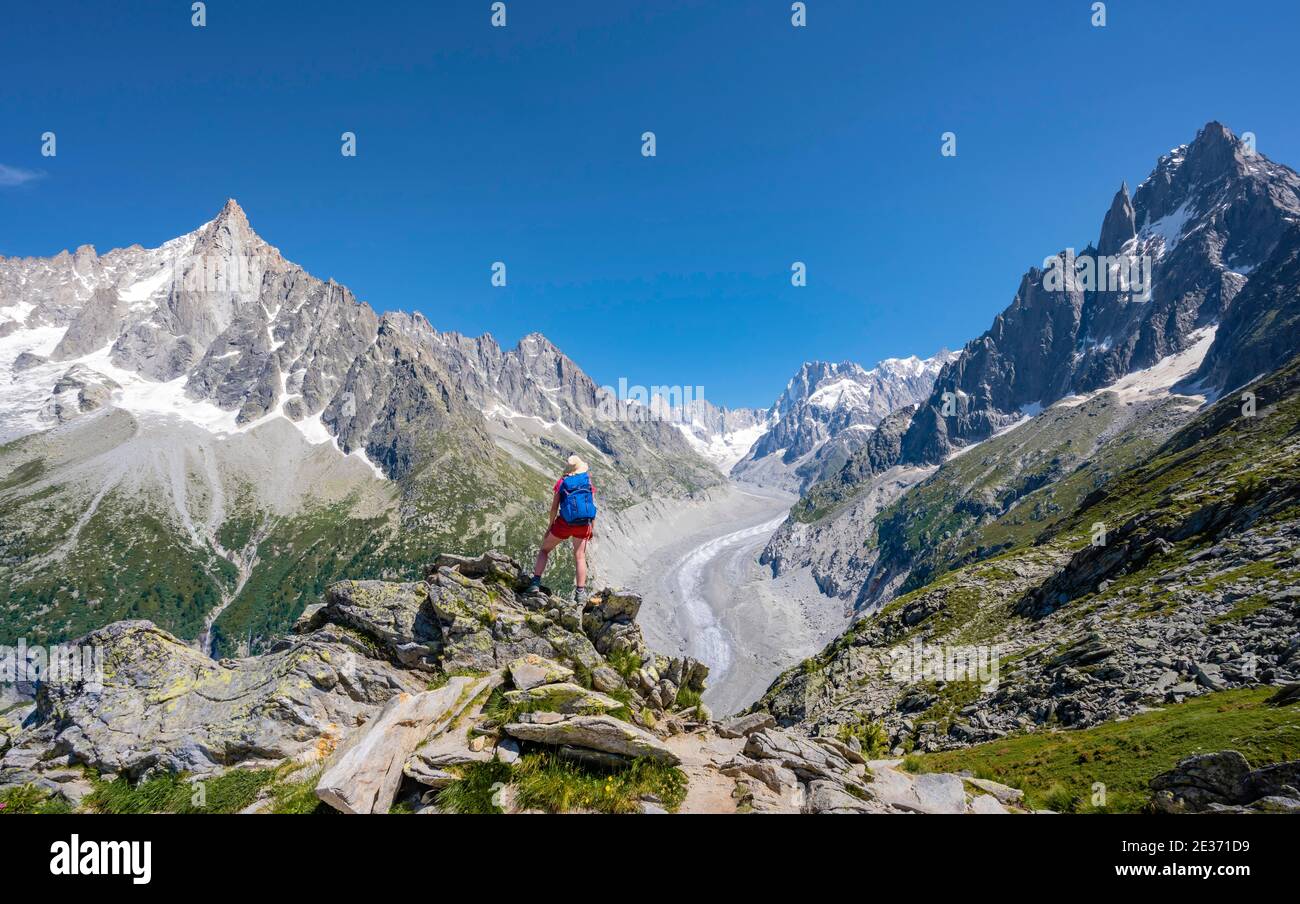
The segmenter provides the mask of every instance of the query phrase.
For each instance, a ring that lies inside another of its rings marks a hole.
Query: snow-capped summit
[[[1029,406],[1046,407],[1066,396],[1095,391],[1189,349],[1206,330],[1222,320],[1256,268],[1268,261],[1289,229],[1300,220],[1300,174],[1274,161],[1214,120],[1201,128],[1193,140],[1161,156],[1130,198],[1126,185],[1116,193],[1104,218],[1099,239],[1075,255],[1075,264],[1092,265],[1097,279],[1055,284],[1046,277],[1047,261],[1061,261],[1067,268],[1070,256],[1061,252],[1025,273],[1012,301],[984,334],[967,345],[914,418],[903,440],[903,460],[910,464],[939,463],[960,447],[985,439],[1017,420]],[[1135,284],[1115,286],[1111,268],[1142,274]],[[945,393],[958,399],[955,413],[943,413]],[[1237,334],[1225,331],[1220,344]]]
[[[152,250],[136,245],[99,255],[90,245],[49,258],[0,259],[0,374],[14,374],[7,400],[0,407],[0,443],[108,406],[142,416],[174,418],[222,436],[243,433],[276,419],[290,422],[311,445],[334,444],[341,452],[371,461],[383,476],[398,478],[413,469],[412,438],[399,430],[399,408],[424,416],[439,409],[451,419],[485,420],[484,426],[508,452],[547,472],[547,458],[562,449],[580,449],[591,458],[609,457],[620,477],[604,482],[610,493],[651,481],[644,474],[668,468],[695,487],[719,479],[678,431],[662,423],[599,417],[603,391],[570,359],[539,332],[525,336],[514,350],[503,350],[490,335],[473,338],[437,331],[422,315],[391,312],[381,316],[338,283],[316,279],[259,236],[237,201],[229,198],[214,219]],[[100,386],[75,405],[50,403],[55,384]]]
[[[843,461],[888,413],[927,398],[942,367],[956,355],[945,350],[926,360],[915,356],[885,359],[869,370],[854,362],[808,362],[801,366],[771,409],[771,425],[732,471],[733,476],[749,481],[793,489],[807,487],[830,468]]]

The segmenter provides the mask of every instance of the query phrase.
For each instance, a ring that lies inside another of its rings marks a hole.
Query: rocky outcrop
[[[504,732],[519,740],[556,747],[595,751],[629,759],[646,758],[674,765],[679,762],[678,756],[647,731],[629,723],[610,716],[600,715],[578,715],[563,719],[543,719],[535,721],[510,723],[504,726]]]
[[[646,648],[635,620],[639,597],[609,589],[579,607],[545,593],[522,593],[521,566],[496,552],[474,558],[444,556],[435,563],[426,582],[344,581],[327,588],[323,601],[302,614],[295,631],[264,655],[215,661],[145,621],[115,623],[83,638],[76,646],[101,652],[104,674],[73,682],[49,681],[19,718],[6,712],[0,761],[0,786],[31,783],[53,788],[45,773],[77,766],[136,780],[161,772],[203,774],[288,760],[328,762],[320,794],[333,805],[348,811],[385,811],[402,773],[441,778],[447,768],[493,756],[509,739],[619,756],[649,756],[671,761],[649,729],[663,730],[675,715],[679,688],[702,692],[708,669],[695,661],[659,656]],[[519,718],[504,727],[483,714],[486,692],[510,676],[500,705]],[[467,736],[441,737],[454,717],[469,719],[494,741],[487,746]],[[630,681],[611,666],[607,654],[629,673]],[[686,704],[687,718],[697,719],[696,706]]]
[[[44,682],[23,726],[0,762],[0,785],[39,781],[42,771],[74,764],[135,779],[161,771],[209,774],[240,764],[319,756],[364,722],[394,694],[419,692],[426,680],[373,655],[371,641],[337,625],[326,625],[307,635],[291,638],[277,651],[249,659],[215,661],[147,622],[117,622],[80,639],[77,648],[99,651],[103,658],[102,682]]]
[[[1243,755],[1236,751],[1228,750],[1185,758],[1172,769],[1154,777],[1150,784],[1153,809],[1163,813],[1300,813],[1300,760],[1280,763],[1253,770]]]
[[[331,622],[355,629],[382,646],[395,662],[403,666],[431,670],[436,668],[442,638],[429,597],[428,585],[421,583],[396,584],[379,581],[345,581],[328,587],[323,608],[313,609],[303,627],[309,627],[314,623]]]
[[[679,775],[687,790],[682,812],[896,813],[989,811],[995,805],[957,776],[910,776],[890,762],[867,764],[856,738],[810,737],[777,728],[768,713],[746,714],[715,725],[694,701],[704,688],[708,669],[694,661],[660,656],[646,649],[635,620],[642,601],[626,591],[602,590],[580,609],[545,592],[524,593],[520,565],[493,552],[476,558],[443,556],[423,584],[344,581],[330,587],[272,652],[244,659],[213,661],[147,622],[115,623],[83,639],[104,652],[103,682],[46,683],[32,706],[0,716],[0,787],[31,784],[76,806],[93,788],[82,770],[137,781],[164,772],[210,778],[232,768],[277,768],[308,779],[319,800],[344,813],[386,813],[396,804],[424,813],[440,812],[443,792],[480,767],[500,779],[500,809],[515,813],[512,789],[552,757],[566,762],[553,776],[628,776],[651,767]],[[656,797],[642,799],[640,812],[664,812]],[[466,668],[468,662],[493,665],[482,671]],[[248,811],[268,808],[269,796]]]

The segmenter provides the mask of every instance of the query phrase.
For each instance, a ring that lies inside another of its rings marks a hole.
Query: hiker
[[[528,588],[529,593],[539,590],[550,552],[565,539],[572,539],[576,568],[575,601],[585,604],[587,596],[586,581],[587,574],[586,547],[593,534],[596,506],[594,500],[594,488],[585,462],[575,454],[568,458],[563,476],[555,483],[550,511],[550,525],[536,559],[533,576]]]

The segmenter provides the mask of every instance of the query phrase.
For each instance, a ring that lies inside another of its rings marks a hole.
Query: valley
[[[260,764],[260,757],[334,765],[340,719],[362,738],[410,699],[473,720],[454,750],[386,776],[379,812],[393,806],[399,783],[424,812],[461,812],[475,779],[551,768],[547,753],[630,780],[650,755],[670,801],[706,799],[730,812],[1003,812],[1024,809],[1300,811],[1294,778],[1300,691],[1300,178],[1213,122],[1159,159],[1147,181],[1117,190],[1088,254],[1141,256],[1151,267],[1143,295],[1025,272],[1009,305],[962,351],[884,359],[870,369],[853,362],[805,361],[770,407],[726,409],[693,394],[638,398],[599,385],[540,332],[514,345],[439,330],[419,313],[378,312],[342,286],[310,276],[259,237],[233,199],[208,223],[163,245],[0,261],[0,579],[0,644],[92,639],[113,649],[112,696],[133,708],[155,705],[142,688],[174,687],[178,705],[136,742],[124,731],[99,739],[96,703],[81,687],[13,700],[0,715],[0,782],[68,801],[100,780],[59,771],[79,767],[152,779],[156,763],[179,775]],[[539,592],[527,581],[557,473],[571,453],[588,461],[601,508],[590,557],[592,598],[575,604],[572,552],[560,546]],[[995,658],[999,680],[986,684],[885,667],[906,650],[934,662],[974,648]],[[1118,737],[1145,747],[1113,754],[1118,762],[1041,763]],[[1206,755],[1239,778],[1203,795],[1190,755]],[[311,779],[316,795],[339,810],[358,807],[351,783]],[[968,763],[996,776],[998,806],[966,787]],[[1117,782],[1118,801],[1088,804],[1082,794],[1098,775]],[[1269,737],[1225,750],[1236,724],[1259,726]],[[214,265],[242,274],[234,286],[194,278]],[[364,657],[362,677],[330,657]],[[213,692],[234,681],[238,700]]]
[[[784,519],[795,497],[784,492],[734,482],[705,500],[679,507],[598,543],[596,554],[612,565],[605,573],[619,585],[644,588],[648,596],[641,617],[643,631],[656,648],[690,656],[710,665],[712,679],[704,700],[720,716],[749,706],[783,668],[818,650],[847,624],[844,605],[821,594],[806,573],[776,580],[758,561],[758,554]]]

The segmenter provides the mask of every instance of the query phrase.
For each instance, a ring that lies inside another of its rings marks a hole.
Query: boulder
[[[725,738],[736,738],[747,737],[757,731],[769,728],[774,728],[776,724],[774,717],[768,712],[755,712],[748,714],[734,716],[724,720],[717,726],[716,730],[719,735]]]
[[[679,756],[648,732],[631,724],[607,715],[577,716],[548,724],[518,722],[505,725],[504,732],[520,740],[559,747],[564,746],[593,750],[630,758],[645,757],[673,765],[680,763]]]
[[[852,765],[838,754],[804,738],[782,730],[768,728],[751,733],[748,737],[743,751],[746,756],[756,760],[776,760],[804,780],[809,781],[819,778],[841,781],[855,780],[852,776]]]
[[[498,742],[495,749],[495,754],[497,759],[504,763],[510,764],[518,761],[521,755],[520,747],[518,743],[515,739],[507,737],[502,737]]]
[[[1294,798],[1296,789],[1300,789],[1300,759],[1264,767],[1251,771],[1246,780],[1245,796],[1252,798],[1281,795]]]
[[[1197,812],[1207,809],[1210,804],[1226,804],[1241,803],[1247,795],[1247,781],[1251,770],[1246,760],[1239,752],[1230,750],[1189,757],[1179,762],[1174,768],[1156,776],[1150,782],[1155,807],[1164,812]]]
[[[959,814],[967,812],[967,799],[962,777],[952,774],[926,774],[913,776],[882,764],[872,764],[871,792],[876,799],[894,809],[914,813],[928,814],[937,813]]]
[[[608,666],[600,666],[592,671],[592,685],[595,690],[607,693],[612,693],[626,688],[626,683],[616,670]]]
[[[478,696],[492,679],[456,677],[439,689],[415,694],[398,694],[389,701],[375,718],[349,737],[331,759],[316,786],[316,794],[321,800],[344,813],[388,813],[406,768],[423,775],[418,763],[408,764],[408,759],[423,739],[446,728],[449,722]]]
[[[504,697],[509,703],[520,707],[525,711],[540,711],[567,714],[600,714],[614,712],[625,705],[614,698],[572,683],[562,683],[541,685],[525,690],[506,691]]]
[[[572,669],[536,654],[530,654],[511,661],[507,668],[513,685],[517,690],[525,691],[540,685],[568,681],[573,677],[574,673]]]
[[[330,586],[326,591],[324,608],[316,617],[353,628],[375,640],[387,654],[404,666],[431,670],[436,669],[441,637],[429,600],[427,586],[423,583],[394,583],[379,581],[343,581]]]
[[[731,777],[746,775],[759,780],[770,789],[777,793],[787,792],[797,787],[799,783],[798,778],[792,770],[772,760],[756,761],[743,756],[738,756],[721,767],[722,774]]]
[[[814,814],[856,814],[880,812],[884,809],[878,806],[873,807],[869,801],[845,791],[844,786],[825,780],[814,780],[809,784],[805,808],[806,812]]]
[[[1252,803],[1250,809],[1258,812],[1271,813],[1300,814],[1300,793],[1287,796],[1280,796],[1274,795],[1261,798]]]
[[[926,773],[913,777],[913,790],[919,803],[920,812],[957,814],[966,812],[966,794],[962,778],[956,775],[944,773]]]
[[[1284,686],[1280,689],[1268,699],[1267,704],[1275,706],[1283,706],[1292,704],[1300,701],[1300,683],[1292,683]]]

